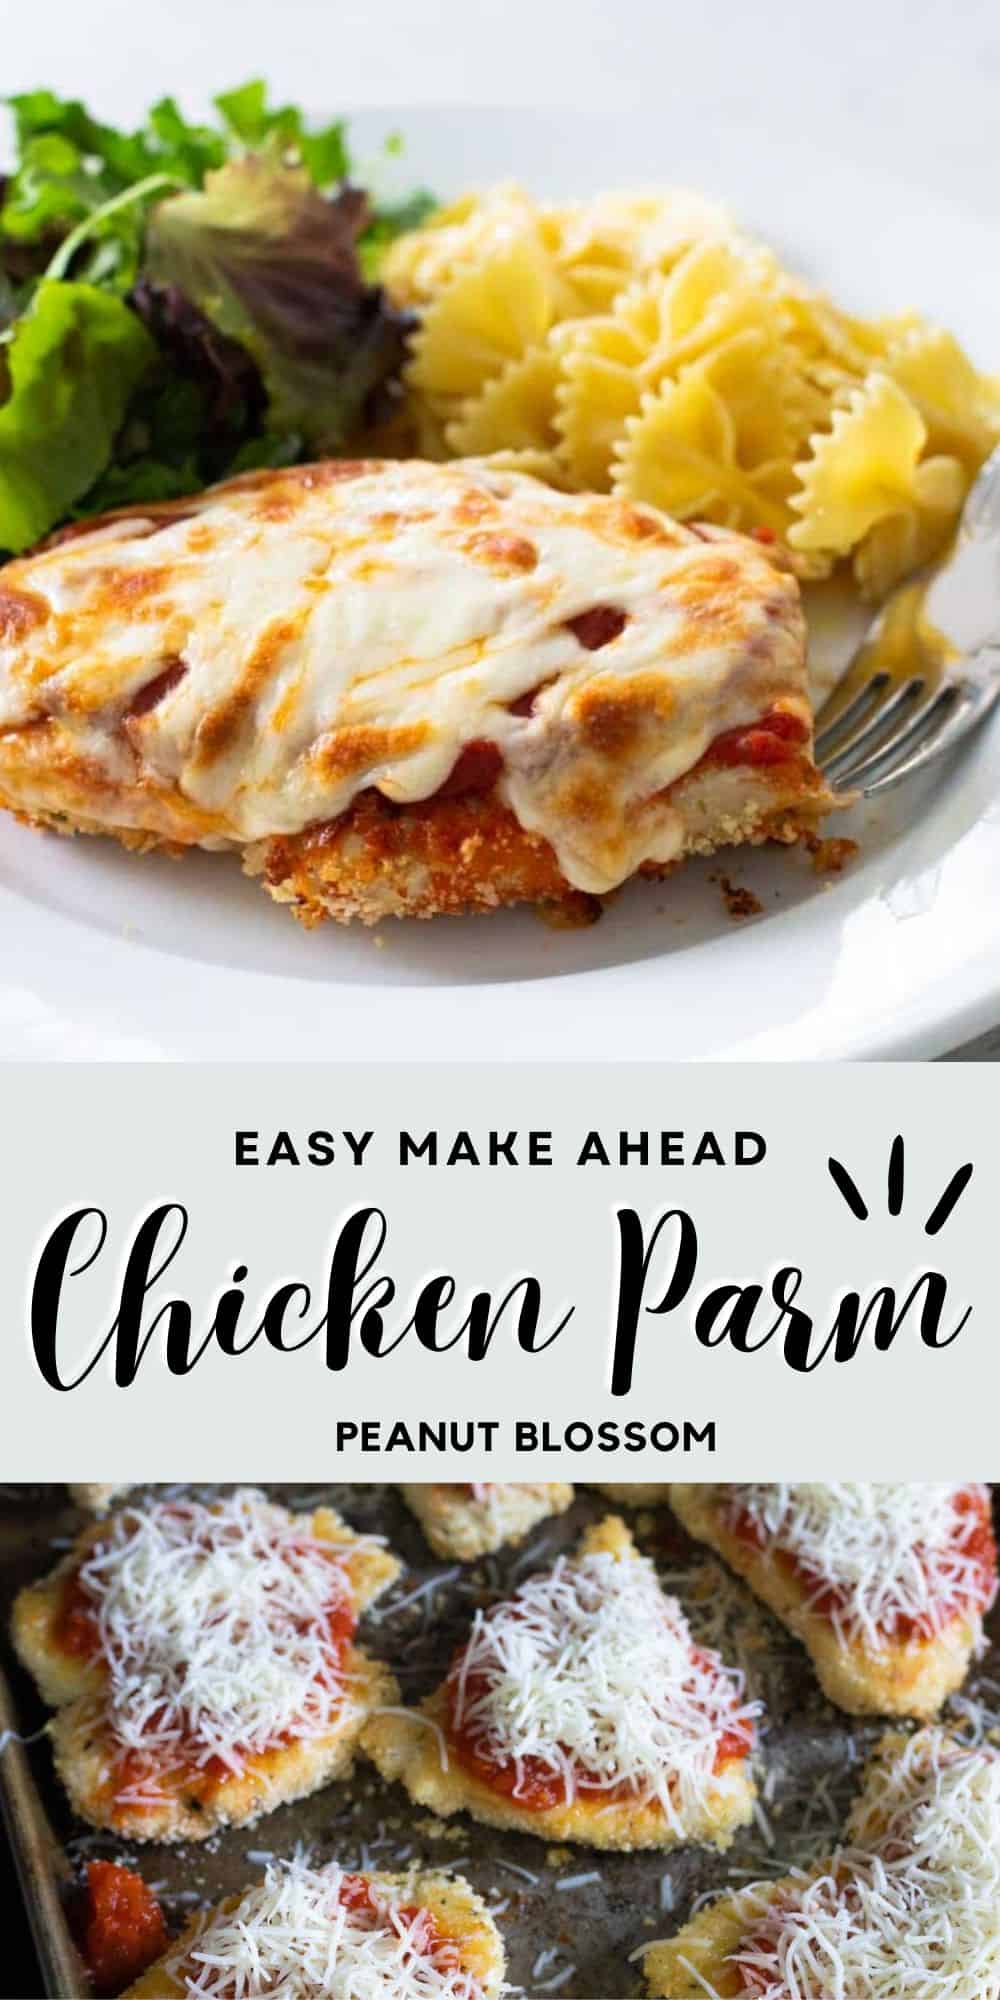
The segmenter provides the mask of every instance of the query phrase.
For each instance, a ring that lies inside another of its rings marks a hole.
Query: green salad
[[[16,163],[0,184],[0,551],[20,552],[63,521],[113,507],[173,498],[234,472],[339,451],[391,402],[409,332],[407,316],[393,308],[376,282],[380,251],[396,234],[422,220],[434,202],[422,191],[399,205],[380,204],[354,182],[343,121],[310,129],[297,108],[270,106],[265,85],[257,80],[216,98],[213,123],[191,124],[170,97],[159,101],[134,133],[102,124],[80,103],[40,90],[8,99],[16,136]]]

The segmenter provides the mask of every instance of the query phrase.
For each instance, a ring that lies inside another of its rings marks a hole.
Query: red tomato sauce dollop
[[[80,1936],[82,1953],[98,1995],[113,1995],[132,1985],[167,1947],[167,1933],[159,1901],[140,1875],[126,1868],[101,1859],[88,1863]]]
[[[55,1637],[58,1650],[74,1658],[95,1659],[99,1657],[101,1649],[98,1621],[93,1600],[82,1584],[78,1572],[74,1571],[64,1580],[56,1620]]]

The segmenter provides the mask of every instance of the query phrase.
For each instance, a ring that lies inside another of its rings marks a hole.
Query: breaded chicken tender
[[[0,804],[41,828],[110,834],[132,849],[227,849],[305,924],[458,913],[526,901],[574,905],[727,844],[797,840],[835,803],[814,763],[799,586],[755,541],[715,528],[693,528],[616,497],[562,494],[529,477],[471,461],[440,465],[414,461],[329,462],[243,476],[186,499],[94,519],[0,570]]]

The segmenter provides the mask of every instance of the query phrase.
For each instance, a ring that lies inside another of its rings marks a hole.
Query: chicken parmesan
[[[363,1724],[391,1685],[391,1676],[354,1644],[361,1612],[398,1573],[399,1565],[377,1540],[356,1536],[328,1509],[297,1517],[248,1488],[210,1505],[178,1498],[119,1510],[107,1523],[90,1526],[47,1580],[24,1589],[15,1600],[12,1631],[16,1651],[57,1713],[49,1728],[55,1763],[75,1810],[93,1824],[137,1840],[198,1839],[227,1824],[249,1824],[281,1802],[305,1796],[332,1779],[348,1775]]]
[[[659,1505],[669,1501],[672,1489],[669,1483],[609,1483],[596,1483],[596,1489],[615,1503],[633,1508]]]
[[[298,1855],[291,1860],[270,1862],[262,1882],[191,1921],[174,1945],[129,1988],[123,2000],[263,2000],[280,1993],[290,2000],[500,2000],[505,1964],[502,1941],[484,1902],[459,1875],[349,1873],[333,1862],[317,1868]]]
[[[68,1486],[69,1495],[74,1504],[86,1511],[96,1514],[102,1514],[107,1511],[113,1500],[128,1489],[128,1483],[118,1482],[97,1482],[75,1483],[70,1482]]]
[[[463,1809],[487,1824],[608,1849],[666,1848],[688,1841],[724,1847],[752,1814],[754,1790],[748,1771],[756,1708],[745,1701],[740,1677],[715,1654],[695,1646],[679,1603],[663,1594],[651,1563],[639,1556],[622,1522],[612,1516],[586,1534],[577,1553],[521,1584],[509,1599],[480,1612],[443,1685],[416,1711],[380,1715],[367,1728],[362,1745],[386,1778],[401,1781],[414,1801],[444,1815]]]
[[[573,1488],[570,1484],[556,1482],[531,1484],[403,1484],[400,1490],[415,1515],[433,1551],[442,1558],[471,1561],[521,1539],[542,1521],[565,1511],[573,1502]]]
[[[652,1944],[643,1955],[648,1991],[663,2000],[831,2000],[1000,2000],[1000,1752],[989,1743],[972,1748],[933,1725],[909,1737],[888,1735],[868,1766],[861,1794],[848,1822],[845,1844],[823,1865],[778,1881],[757,1884],[709,1903],[671,1940]]]
[[[615,496],[562,494],[529,477],[470,461],[439,465],[419,462],[324,462],[241,477],[187,499],[91,520],[0,571],[0,803],[40,827],[111,834],[130,847],[228,849],[305,923],[456,912],[524,900],[563,902],[612,891],[636,872],[664,873],[689,853],[810,833],[833,801],[814,764],[799,586],[756,541],[714,527],[692,528]]]
[[[688,1531],[714,1548],[807,1647],[826,1695],[845,1711],[930,1718],[960,1685],[982,1636],[982,1621],[997,1592],[997,1567],[988,1488],[982,1485],[844,1483],[675,1485],[671,1503]]]

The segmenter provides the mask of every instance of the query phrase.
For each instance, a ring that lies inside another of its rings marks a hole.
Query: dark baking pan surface
[[[688,1539],[667,1506],[624,1510],[582,1488],[570,1512],[541,1526],[523,1544],[467,1566],[434,1560],[413,1517],[391,1486],[346,1485],[265,1487],[273,1498],[295,1509],[330,1504],[357,1530],[383,1535],[408,1568],[361,1626],[365,1645],[391,1663],[408,1702],[417,1700],[442,1678],[476,1606],[490,1601],[575,1542],[585,1525],[609,1512],[624,1512],[643,1551],[655,1558],[666,1586],[680,1596],[695,1634],[744,1668],[749,1694],[765,1702],[766,1716],[757,1759],[760,1803],[757,1820],[724,1855],[701,1849],[609,1855],[484,1828],[462,1814],[440,1822],[359,1759],[352,1779],[201,1844],[137,1845],[86,1828],[71,1815],[54,1773],[45,1739],[8,1743],[0,1762],[6,1818],[32,1920],[48,1995],[74,2000],[86,1992],[65,1916],[84,1861],[99,1855],[134,1866],[156,1888],[173,1929],[197,1906],[241,1889],[261,1873],[264,1859],[305,1847],[318,1860],[335,1858],[348,1868],[395,1868],[411,1861],[463,1873],[488,1900],[506,1942],[510,1986],[530,1996],[560,1995],[560,2000],[615,2000],[644,1991],[637,1949],[678,1929],[701,1896],[819,1857],[835,1839],[859,1777],[859,1766],[883,1725],[849,1719],[824,1701],[803,1650],[722,1566]],[[44,1725],[48,1713],[11,1654],[7,1631],[14,1592],[52,1567],[83,1522],[60,1486],[0,1488],[0,1598],[3,1608],[2,1657],[10,1711],[0,1725],[30,1739]],[[1000,1607],[989,1621],[989,1647],[945,1717],[963,1728],[1000,1731]],[[226,1489],[188,1488],[205,1496]]]

